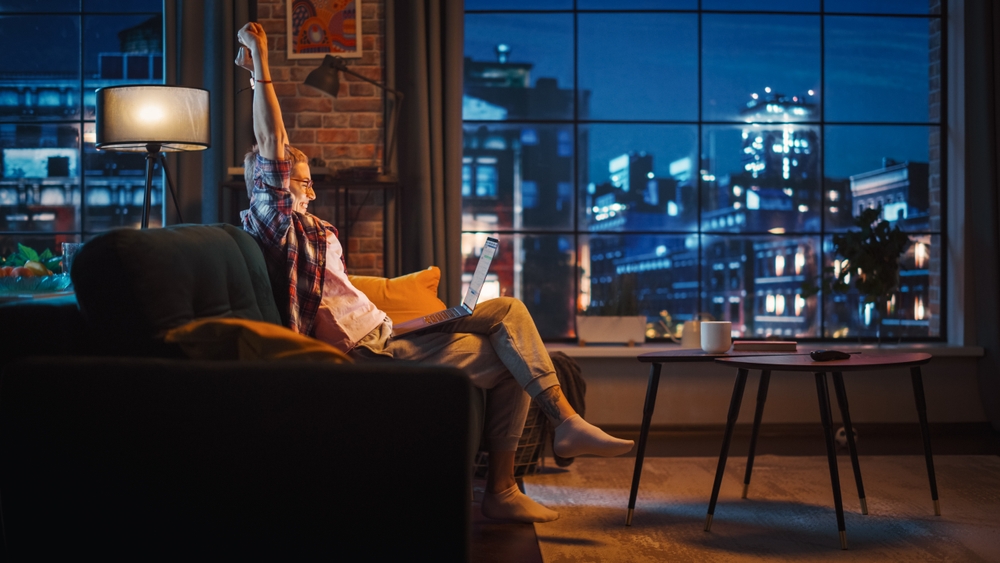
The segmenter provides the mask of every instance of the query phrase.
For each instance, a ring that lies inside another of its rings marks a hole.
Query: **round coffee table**
[[[842,373],[848,371],[876,371],[894,368],[910,368],[917,410],[923,441],[927,468],[935,514],[940,516],[940,509],[927,422],[925,397],[920,366],[931,361],[931,355],[924,353],[867,352],[853,354],[849,359],[823,362],[814,361],[809,355],[783,355],[744,357],[719,357],[714,361],[738,369],[727,420],[726,428],[706,520],[705,531],[710,531],[735,423],[738,415],[749,370],[761,370],[754,424],[744,482],[743,498],[746,498],[753,464],[754,448],[766,397],[771,371],[810,372],[815,376],[820,413],[825,434],[836,516],[842,549],[847,549],[845,525],[837,464],[830,401],[826,373],[831,373],[846,432],[847,441],[863,514],[867,514],[867,508]]]

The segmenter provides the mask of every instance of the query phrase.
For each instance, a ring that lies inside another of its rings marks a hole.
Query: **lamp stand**
[[[144,229],[148,228],[148,224],[151,202],[151,192],[153,171],[155,163],[158,160],[160,152],[160,143],[148,143],[146,146],[147,151],[146,156],[146,164],[145,187],[143,209],[141,223],[141,228]]]
[[[151,192],[153,171],[156,162],[159,162],[166,178],[167,184],[176,210],[178,222],[183,223],[181,212],[175,191],[167,169],[165,156],[160,150],[160,144],[154,143],[150,143],[146,145],[147,152],[146,155],[146,169],[145,188],[143,210],[141,225],[142,230],[148,228],[148,223],[151,205]]]

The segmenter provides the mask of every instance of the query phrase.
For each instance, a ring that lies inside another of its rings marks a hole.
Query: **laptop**
[[[392,334],[394,337],[420,331],[446,323],[471,315],[480,296],[490,265],[498,250],[499,240],[489,236],[484,246],[477,266],[464,299],[460,305],[394,325]]]

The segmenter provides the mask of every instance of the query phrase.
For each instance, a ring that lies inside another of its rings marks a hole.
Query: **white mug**
[[[726,352],[732,346],[732,339],[731,335],[732,325],[731,321],[702,321],[700,326],[701,340],[701,347],[704,352],[709,353],[719,353]]]
[[[680,343],[681,348],[692,349],[699,348],[701,345],[700,326],[701,321],[697,320],[690,320],[683,323]]]

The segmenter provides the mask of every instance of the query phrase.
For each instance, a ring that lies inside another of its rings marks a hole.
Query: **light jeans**
[[[463,369],[477,388],[488,389],[485,417],[484,448],[489,451],[515,451],[523,429],[531,398],[558,383],[553,363],[525,306],[517,299],[501,297],[478,303],[472,315],[427,331],[391,338],[391,322],[387,321],[361,340],[350,353],[353,358],[361,360],[396,359],[438,364]]]

